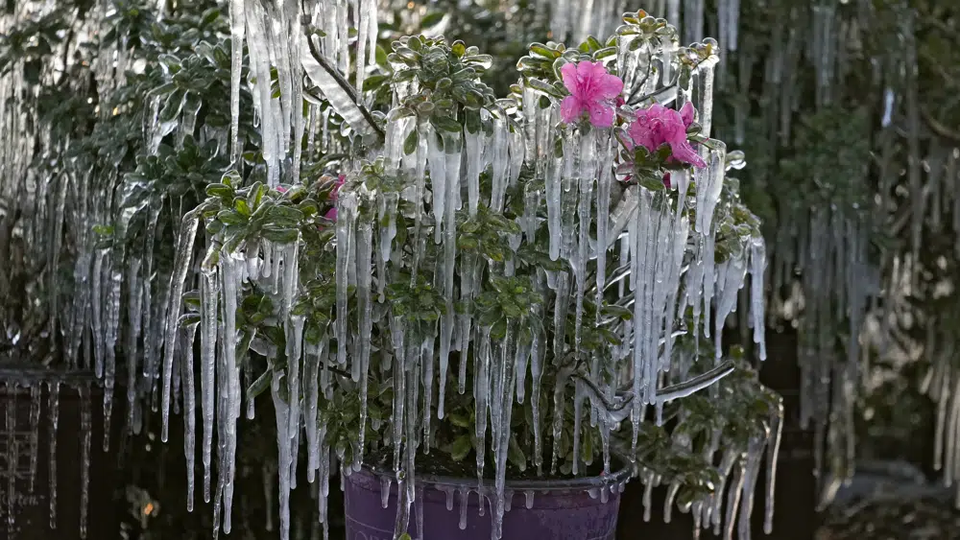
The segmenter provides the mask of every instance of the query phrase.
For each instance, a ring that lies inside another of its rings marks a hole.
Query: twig
[[[365,119],[376,132],[381,141],[385,140],[385,134],[376,121],[370,112],[363,103],[358,94],[358,89],[355,88],[340,74],[339,70],[332,66],[325,57],[321,54],[311,36],[306,36],[308,45],[312,56],[321,66],[326,71],[331,75],[339,86],[343,89],[358,108]]]

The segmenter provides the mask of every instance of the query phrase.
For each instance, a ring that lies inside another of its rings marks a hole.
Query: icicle
[[[561,210],[562,206],[561,198],[560,164],[558,159],[547,159],[545,174],[545,197],[547,209],[547,219],[549,238],[549,252],[551,260],[556,260],[560,257],[561,243]]]
[[[110,279],[105,308],[104,333],[104,361],[103,386],[103,407],[104,427],[103,448],[106,452],[109,447],[113,397],[115,384],[116,350],[121,312],[121,290],[123,275],[118,265],[111,265],[109,273]]]
[[[531,400],[532,417],[534,436],[534,454],[533,459],[534,463],[537,468],[537,474],[542,476],[542,438],[540,426],[541,421],[540,404],[540,395],[542,372],[542,343],[539,335],[535,335],[531,345],[530,358],[531,380]]]
[[[89,476],[92,427],[90,393],[90,387],[86,384],[81,384],[78,389],[80,395],[81,405],[80,417],[81,427],[80,453],[81,457],[81,470],[80,489],[81,493],[80,506],[80,526],[79,530],[81,538],[86,538],[89,501]]]
[[[319,432],[317,423],[318,409],[318,402],[320,393],[318,376],[320,368],[321,356],[325,355],[326,342],[325,335],[318,346],[307,344],[305,350],[304,375],[305,386],[304,393],[304,399],[306,406],[305,423],[308,456],[307,477],[309,483],[314,483],[316,476],[316,472],[320,465],[320,449]]]
[[[59,394],[60,382],[56,380],[48,381],[48,400],[47,409],[49,421],[48,428],[49,447],[48,452],[48,479],[49,521],[50,528],[56,529],[57,525],[57,449],[59,406]]]
[[[226,466],[221,461],[221,475],[226,474],[223,500],[224,532],[229,534],[231,529],[232,499],[233,495],[237,440],[237,419],[240,415],[240,369],[236,360],[237,342],[236,311],[239,294],[238,287],[241,277],[239,272],[243,265],[242,259],[233,254],[221,253],[220,267],[223,284],[222,304],[223,316],[223,360],[222,365],[226,372],[223,379],[225,383],[220,389],[226,405],[226,414],[217,420],[225,429],[226,441],[221,441],[225,449]],[[290,363],[299,362],[299,358],[290,358]]]
[[[680,482],[674,481],[669,486],[665,500],[664,507],[664,523],[671,523],[673,505],[676,496],[681,486]],[[694,516],[700,513],[698,512],[694,512]]]
[[[751,299],[750,310],[751,321],[753,328],[753,339],[758,347],[758,354],[761,361],[767,358],[765,339],[765,319],[764,296],[764,273],[766,265],[766,247],[762,238],[751,239],[750,248]]]
[[[560,456],[560,442],[563,429],[564,417],[565,416],[563,402],[565,394],[566,385],[572,372],[571,368],[565,367],[560,369],[557,375],[554,389],[553,402],[554,407],[552,431],[553,441],[553,446],[551,466],[551,472],[555,474],[557,469],[557,461]]]
[[[722,356],[721,341],[723,326],[730,312],[736,307],[738,292],[743,285],[746,269],[743,252],[733,255],[721,264],[717,272],[717,296],[714,334],[715,344],[715,358],[718,362]],[[710,307],[705,306],[705,313]]]
[[[336,227],[337,267],[336,271],[337,303],[337,316],[335,320],[336,335],[338,343],[337,364],[346,365],[348,350],[348,334],[347,321],[349,272],[348,265],[354,260],[355,238],[354,223],[356,218],[357,196],[351,192],[341,192],[338,198],[338,217]],[[358,379],[359,373],[354,373],[354,379]]]
[[[255,106],[259,107],[259,114],[262,121],[261,127],[262,141],[262,155],[267,167],[267,185],[274,188],[279,182],[280,144],[282,125],[282,115],[279,110],[278,100],[272,98],[270,67],[269,29],[265,26],[263,5],[255,0],[246,0],[244,10],[248,32],[247,41],[250,54],[250,75],[257,80],[253,88]]]
[[[577,289],[575,300],[575,335],[574,344],[575,350],[580,351],[582,325],[583,305],[586,286],[587,260],[589,256],[590,230],[592,202],[597,165],[597,153],[596,148],[597,140],[596,131],[591,131],[583,135],[580,146],[579,195],[577,252],[574,258],[573,270]]]
[[[744,463],[741,461],[734,470],[733,482],[729,484],[727,492],[726,514],[724,532],[724,540],[731,540],[732,538],[736,518],[743,488],[745,478]]]
[[[359,230],[356,237],[357,265],[357,292],[360,314],[359,354],[360,380],[360,422],[358,446],[359,454],[355,459],[358,463],[362,463],[365,444],[364,440],[367,420],[368,376],[370,360],[372,349],[373,303],[371,289],[371,274],[368,268],[371,262],[373,246],[373,225],[367,220],[359,223]],[[380,276],[381,284],[384,280],[384,276]],[[386,245],[389,251],[389,240]]]
[[[203,432],[202,461],[204,468],[204,501],[209,503],[211,496],[211,457],[215,409],[214,405],[215,387],[218,308],[219,285],[216,273],[204,271],[201,282],[201,406],[203,418]]]
[[[162,410],[162,421],[161,440],[167,443],[168,437],[171,384],[176,340],[185,282],[192,258],[195,239],[199,224],[199,214],[192,212],[184,215],[179,234],[174,263],[174,272],[171,283],[170,306],[166,321],[164,345]]]
[[[4,392],[6,396],[6,407],[5,428],[7,440],[6,456],[5,457],[7,468],[6,474],[8,483],[5,497],[7,502],[6,515],[8,538],[14,538],[15,528],[17,493],[17,470],[19,462],[19,454],[18,441],[16,436],[18,415],[17,392],[17,384],[7,381],[4,386]],[[83,528],[81,532],[85,534]]]
[[[751,520],[756,485],[763,456],[763,450],[766,443],[766,438],[753,438],[749,441],[745,468],[744,479],[742,483],[740,512],[738,522],[738,535],[740,540],[750,540]]]
[[[33,383],[30,387],[29,431],[29,450],[30,454],[28,484],[28,491],[33,494],[38,462],[39,444],[39,426],[42,396],[42,389],[39,383]]]
[[[652,473],[646,473],[642,480],[644,484],[644,491],[642,499],[642,505],[644,510],[643,517],[644,522],[649,522],[651,518],[652,500],[652,491],[654,486],[653,475]]]
[[[439,205],[438,199],[445,199],[444,206],[442,239],[443,257],[443,294],[446,300],[446,306],[440,322],[440,333],[438,418],[443,419],[447,373],[453,332],[456,321],[456,315],[454,303],[456,293],[455,288],[455,278],[457,246],[456,225],[456,214],[460,193],[460,185],[461,153],[456,149],[461,145],[460,134],[451,135],[444,134],[444,169],[446,178],[442,186],[445,191],[441,192],[434,191],[434,209]],[[436,187],[437,183],[435,176],[441,172],[433,170],[433,162],[431,157],[431,177]],[[429,407],[430,388],[425,388],[426,405]],[[425,429],[429,430],[429,422],[426,422]],[[429,412],[424,417],[428,418]],[[432,363],[432,359],[427,360]]]
[[[127,265],[127,274],[126,281],[128,285],[127,324],[127,341],[125,347],[125,354],[127,362],[127,390],[126,394],[128,414],[127,422],[128,426],[132,426],[136,404],[137,390],[137,375],[138,341],[140,336],[142,319],[144,315],[143,311],[143,286],[139,280],[139,272],[142,264],[140,259],[129,257]],[[149,275],[143,282],[149,287]]]
[[[391,491],[392,478],[386,475],[385,475],[380,478],[381,488],[381,505],[384,509],[388,508]]]
[[[92,299],[91,297],[92,308],[91,312],[92,318],[92,330],[94,345],[95,374],[98,379],[103,377],[104,348],[103,337],[102,312],[102,300],[103,296],[102,291],[103,267],[104,261],[107,251],[102,249],[97,251],[94,261],[93,272],[91,276],[92,282]]]
[[[727,449],[724,453],[717,471],[720,481],[717,485],[711,498],[712,506],[711,510],[712,522],[714,526],[715,535],[719,535],[723,517],[721,513],[724,491],[727,486],[731,469],[741,456],[733,449]]]
[[[278,475],[280,531],[279,532],[280,540],[289,540],[290,526],[290,476],[292,451],[290,447],[291,438],[288,432],[288,422],[289,406],[280,395],[280,391],[282,374],[274,372],[271,383],[271,393],[275,410],[277,433],[278,455]],[[321,498],[326,498],[324,493]]]
[[[703,38],[704,0],[686,0],[684,8],[683,18],[684,40],[687,43],[693,43],[700,42]]]
[[[183,397],[184,405],[183,409],[184,425],[184,452],[186,461],[187,477],[187,511],[192,513],[194,502],[195,473],[196,401],[193,365],[193,346],[198,324],[192,324],[182,329],[182,337],[184,358],[181,362],[181,375],[183,379]]]
[[[582,409],[583,393],[582,388],[582,384],[579,379],[575,382],[574,403],[574,418],[573,441],[573,451],[572,474],[575,476],[579,475],[580,449]]]
[[[782,402],[778,404],[777,410],[771,419],[771,427],[769,433],[770,437],[767,442],[767,456],[765,493],[766,501],[764,520],[764,530],[765,534],[771,534],[773,529],[774,504],[775,484],[777,472],[777,462],[782,433],[783,415],[783,405]]]
[[[245,32],[244,0],[231,0],[230,5],[231,53],[231,147],[231,161],[238,165],[242,148],[239,143],[240,93],[243,53],[243,44]]]
[[[596,223],[601,224],[597,226],[596,249],[597,253],[596,282],[597,291],[596,295],[597,317],[599,321],[603,292],[606,285],[606,273],[607,249],[610,243],[607,238],[607,224],[609,220],[609,210],[613,180],[613,159],[614,149],[610,138],[604,136],[601,140],[600,160],[600,171],[597,181],[597,206]]]
[[[416,506],[416,514],[417,536],[418,540],[424,540],[424,521],[423,516],[424,496],[423,498],[424,490],[423,485],[418,485],[417,489],[415,502]]]
[[[467,517],[468,503],[470,491],[469,488],[463,487],[460,492],[460,503],[459,530],[466,530],[467,522]]]

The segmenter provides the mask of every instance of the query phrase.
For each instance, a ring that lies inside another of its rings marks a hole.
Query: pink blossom
[[[614,75],[609,74],[600,62],[585,62],[576,64],[570,63],[564,65],[560,70],[565,87],[570,91],[571,95],[564,98],[561,103],[561,118],[566,123],[572,123],[578,121],[584,112],[589,113],[590,122],[597,127],[609,127],[613,125],[615,109],[614,99],[618,97],[624,87],[621,79]]]
[[[338,177],[329,195],[329,199],[335,203],[336,203],[339,191],[345,182],[345,175],[341,174]],[[326,218],[335,222],[337,218],[337,209],[335,205],[323,216]]]
[[[282,186],[279,186],[279,185],[275,188],[278,192],[282,193],[286,193],[287,189]]]
[[[671,147],[672,155],[668,162],[679,162],[701,167],[707,166],[687,139],[686,129],[694,122],[695,109],[688,101],[679,112],[657,103],[647,109],[638,111],[637,118],[628,128],[628,134],[631,140],[627,143],[642,146],[652,153],[665,143]]]

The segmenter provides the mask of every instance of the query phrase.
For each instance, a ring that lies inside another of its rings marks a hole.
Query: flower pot
[[[598,477],[563,480],[542,480],[519,482],[507,482],[501,540],[614,540],[621,493],[629,476],[629,468],[623,468],[614,474]],[[485,484],[482,508],[476,479],[459,479],[422,475],[417,478],[417,500],[411,509],[409,532],[412,538],[422,540],[490,540],[495,495],[491,484]],[[347,540],[392,540],[396,516],[397,490],[392,482],[393,473],[365,467],[344,479]],[[464,505],[464,493],[468,499]]]

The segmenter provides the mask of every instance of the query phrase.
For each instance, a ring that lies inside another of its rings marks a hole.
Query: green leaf
[[[419,134],[417,129],[413,129],[409,135],[406,138],[404,142],[404,154],[409,155],[416,151],[417,147],[419,143]]]
[[[520,470],[521,472],[526,470],[527,464],[527,459],[518,442],[515,434],[511,434],[508,449],[508,461]]]
[[[385,75],[373,75],[365,79],[363,86],[363,91],[371,91],[376,89],[380,87],[389,77]]]
[[[536,78],[530,78],[525,81],[533,89],[556,98],[561,98],[565,97],[563,92],[562,92],[555,86]]]
[[[470,428],[472,424],[471,423],[470,419],[463,415],[454,413],[452,414],[448,414],[447,417],[452,424],[459,427],[466,428]]]
[[[462,461],[470,452],[473,448],[473,445],[469,435],[463,434],[456,439],[452,444],[450,448],[450,456],[455,461]]]
[[[534,56],[543,58],[551,60],[551,61],[560,56],[559,52],[549,48],[545,45],[541,43],[533,43],[530,47],[530,51]]]
[[[207,186],[205,191],[207,196],[214,197],[220,197],[226,199],[232,199],[234,195],[234,191],[231,186],[221,183],[215,183]]]
[[[445,14],[444,11],[433,11],[424,16],[421,21],[421,27],[425,29],[433,26],[440,22],[443,18]]]
[[[280,244],[289,244],[294,242],[299,238],[299,233],[298,229],[286,228],[263,227],[263,237],[268,240]]]
[[[200,322],[201,318],[199,313],[185,313],[179,318],[178,323],[179,328],[186,328],[192,325],[196,325]]]
[[[251,216],[251,211],[249,206],[246,200],[238,197],[235,201],[234,209],[241,215],[247,217]]]
[[[159,123],[167,123],[176,119],[180,114],[185,100],[186,94],[182,89],[178,89],[168,96],[159,115]]]
[[[451,132],[457,132],[461,131],[462,127],[455,119],[445,116],[438,116],[431,119],[431,122],[439,129]]]
[[[386,71],[390,71],[390,65],[387,59],[387,54],[383,47],[377,44],[376,49],[376,62],[378,66]]]
[[[251,399],[255,398],[266,390],[270,385],[272,374],[271,370],[267,370],[250,385],[247,390],[247,399]]]

